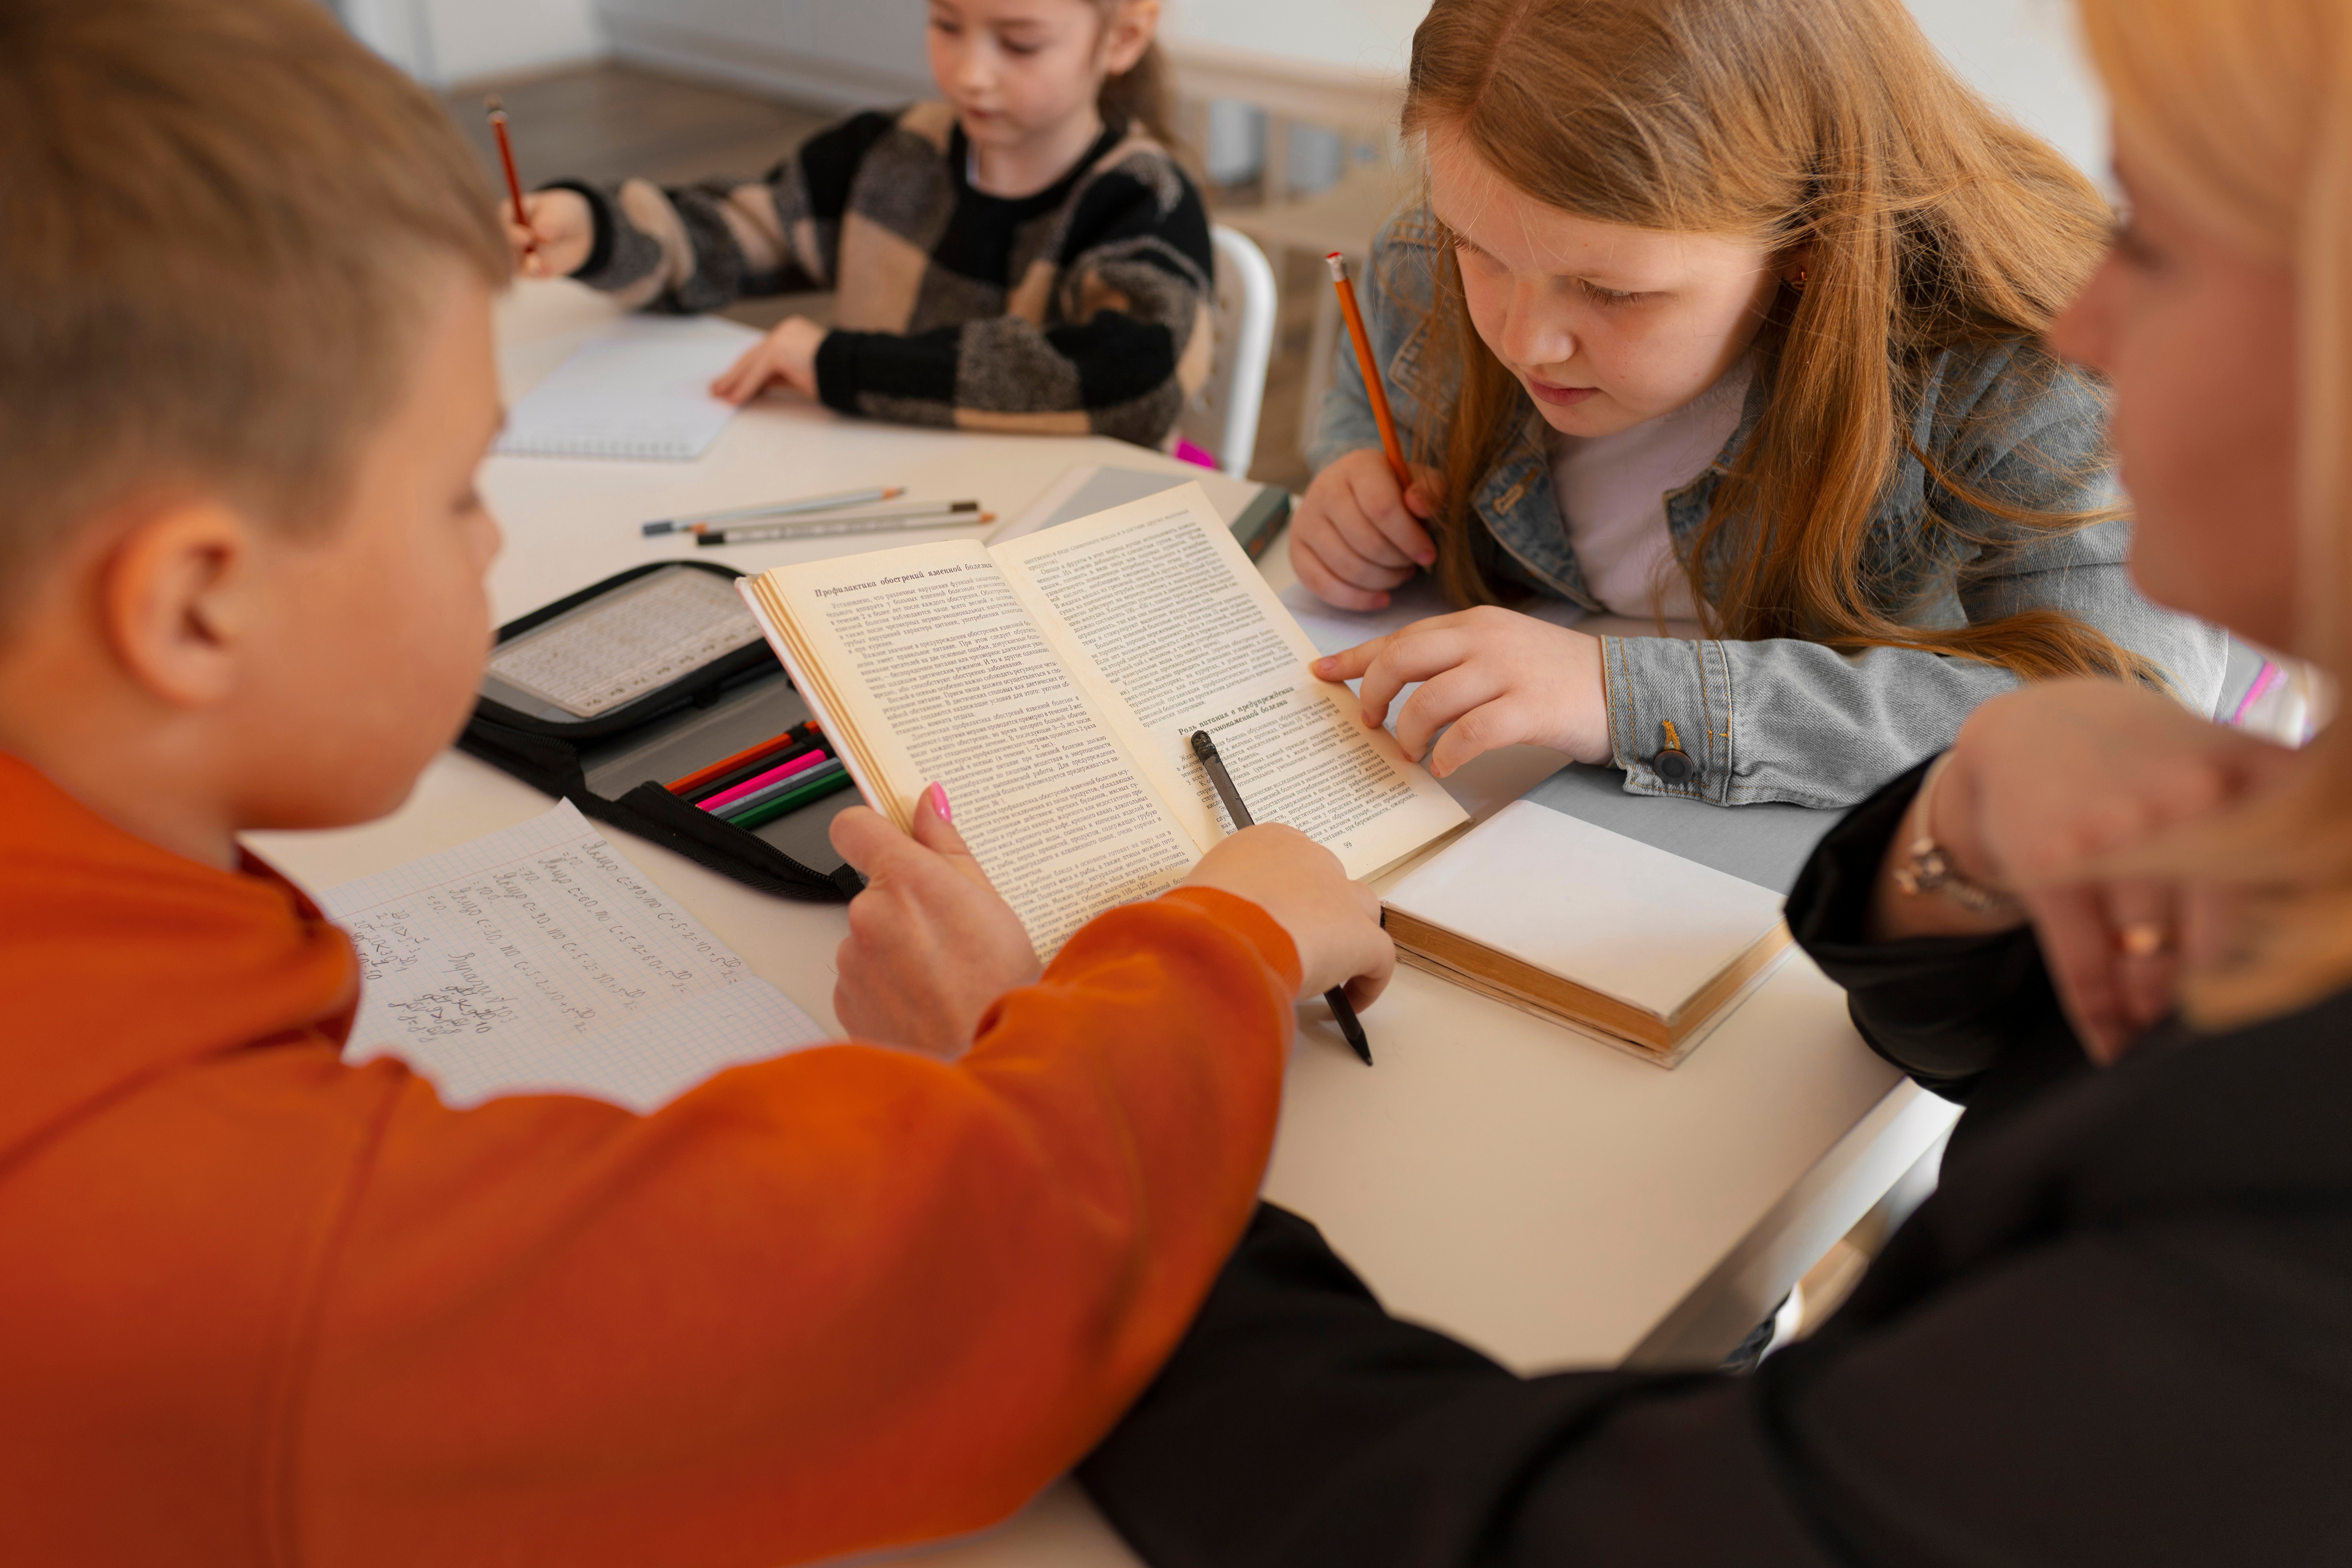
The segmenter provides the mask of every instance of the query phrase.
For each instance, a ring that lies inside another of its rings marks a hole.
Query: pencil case
[[[667,561],[634,567],[505,625],[498,632],[474,712],[457,742],[459,749],[550,795],[571,800],[585,816],[643,837],[760,891],[798,900],[839,902],[855,896],[864,883],[831,847],[826,834],[834,814],[859,801],[855,788],[839,788],[782,813],[751,812],[740,826],[667,788],[809,723],[810,711],[734,593],[737,570],[707,561]],[[731,610],[750,627],[749,640],[732,644]]]

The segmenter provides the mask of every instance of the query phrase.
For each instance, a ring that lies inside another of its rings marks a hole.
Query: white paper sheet
[[[617,324],[609,333],[585,344],[513,405],[494,451],[501,455],[577,457],[681,461],[697,458],[716,440],[738,410],[709,394],[709,386],[759,335],[723,320],[684,321],[635,318]]]
[[[446,1103],[463,1109],[507,1094],[572,1091],[647,1112],[728,1066],[770,1058],[829,1039],[809,1016],[642,876],[568,800],[534,820],[330,890],[318,902],[352,937],[362,968],[362,1000],[344,1056],[352,1063],[394,1055],[435,1083]]]
[[[1530,802],[1513,803],[1403,879],[1385,898],[1386,904],[1572,982],[1663,1016],[1673,1013],[1780,921],[1782,899],[1767,889]]]
[[[497,647],[488,661],[488,674],[583,719],[594,717],[667,685],[725,654],[761,640],[761,627],[744,607],[730,578],[677,564],[655,571]]]

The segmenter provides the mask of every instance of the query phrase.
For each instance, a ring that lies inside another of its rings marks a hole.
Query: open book
[[[1465,823],[1465,811],[1382,731],[1362,725],[1354,694],[1307,671],[1316,650],[1267,587],[1197,485],[1190,485],[993,547],[965,539],[777,568],[742,583],[743,595],[867,801],[905,827],[929,782],[946,785],[961,833],[1045,956],[1097,912],[1169,887],[1231,827],[1188,745],[1192,731],[1209,729],[1254,816],[1296,827],[1334,850],[1352,878],[1370,878]]]

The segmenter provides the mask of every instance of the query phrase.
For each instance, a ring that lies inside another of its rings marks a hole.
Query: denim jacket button
[[[1653,767],[1662,779],[1671,784],[1680,784],[1689,781],[1696,773],[1696,765],[1687,753],[1678,749],[1667,748],[1660,751],[1651,759]]]

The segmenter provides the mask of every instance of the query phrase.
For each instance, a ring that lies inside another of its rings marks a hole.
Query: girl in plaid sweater
[[[789,317],[715,383],[717,394],[740,402],[777,383],[850,414],[973,429],[1108,435],[1148,445],[1160,442],[1210,369],[1212,254],[1204,204],[1168,149],[1164,60],[1153,39],[1159,0],[929,0],[929,59],[945,101],[857,114],[821,132],[757,182],[714,180],[668,190],[635,178],[612,187],[566,181],[533,195],[509,236],[526,272],[571,275],[643,309],[704,312],[746,296],[829,288],[836,297],[833,328]]]

